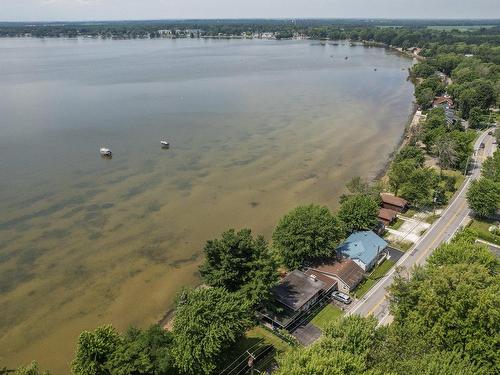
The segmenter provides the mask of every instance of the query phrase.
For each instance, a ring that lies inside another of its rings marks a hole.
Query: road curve
[[[449,241],[459,228],[465,223],[469,216],[470,210],[467,203],[466,194],[471,181],[479,177],[482,163],[485,157],[492,154],[493,147],[493,139],[485,130],[476,141],[474,147],[474,154],[472,158],[472,168],[462,185],[440,217],[427,231],[399,260],[396,264],[364,297],[357,301],[347,314],[349,315],[356,314],[364,316],[373,315],[379,320],[379,324],[386,324],[393,320],[389,312],[389,303],[387,297],[387,288],[390,286],[394,279],[396,267],[402,267],[406,269],[410,269],[415,265],[424,263],[433,250],[438,247],[441,243]],[[481,143],[485,143],[485,149],[480,148]]]

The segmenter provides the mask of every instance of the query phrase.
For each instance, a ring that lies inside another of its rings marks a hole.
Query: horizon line
[[[400,17],[393,18],[377,17],[249,17],[227,18],[207,17],[209,18],[164,18],[156,19],[152,18],[126,19],[98,19],[50,20],[0,20],[0,23],[72,23],[95,22],[156,22],[179,21],[214,21],[263,20],[277,20],[281,21],[286,20],[340,20],[387,21],[397,21],[399,20],[410,21],[489,21],[500,22],[500,18],[485,18],[481,17],[475,18],[459,18],[455,17],[449,18],[440,18]]]

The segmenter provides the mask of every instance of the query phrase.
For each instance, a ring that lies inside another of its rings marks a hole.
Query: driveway
[[[391,261],[397,262],[404,254],[405,253],[401,251],[391,247],[387,247],[388,257],[388,259],[393,260]]]
[[[388,239],[391,241],[409,241],[414,243],[418,241],[421,237],[423,233],[431,226],[431,224],[418,220],[412,218],[408,218],[398,215],[398,219],[402,220],[404,222],[398,230],[393,229],[388,227],[386,228],[389,233]]]
[[[311,344],[318,339],[322,335],[322,331],[312,323],[308,323],[308,324],[300,326],[295,330],[292,334],[302,345],[307,346]]]

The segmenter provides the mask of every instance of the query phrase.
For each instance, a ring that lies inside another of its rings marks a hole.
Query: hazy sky
[[[100,20],[123,19],[212,18],[303,18],[312,17],[335,18],[500,18],[500,0],[333,0],[0,0],[0,21],[58,20]]]

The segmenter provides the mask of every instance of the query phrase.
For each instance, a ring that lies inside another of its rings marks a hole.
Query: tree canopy
[[[253,306],[263,303],[270,297],[270,288],[278,281],[277,265],[263,237],[259,236],[254,239],[249,229],[244,229],[238,232],[232,229],[223,233],[221,238],[208,241],[204,247],[205,261],[200,267],[200,272],[204,281],[211,286],[224,288],[231,292],[241,292]]]
[[[499,184],[487,178],[482,177],[478,180],[474,180],[470,185],[467,195],[468,204],[475,214],[481,217],[488,217],[494,215],[500,206],[500,188]]]
[[[180,294],[177,301],[173,329],[174,344],[172,351],[176,367],[183,373],[195,375],[204,374],[213,374],[221,362],[221,358],[225,351],[242,336],[251,323],[251,315],[249,307],[238,295],[217,287],[211,288],[200,288],[193,290],[186,290]]]
[[[344,231],[340,222],[330,211],[326,206],[311,205],[305,206],[299,206],[281,218],[273,234],[273,245],[277,250],[281,258],[282,263],[290,269],[301,267],[304,263],[325,257],[330,257],[334,255],[335,249],[344,235]]]
[[[377,216],[378,218],[379,205],[378,201],[370,195],[360,194],[349,196],[341,205],[338,213],[338,217],[343,224],[345,229],[349,233],[356,230],[367,229],[371,230],[377,225],[378,221]]]

